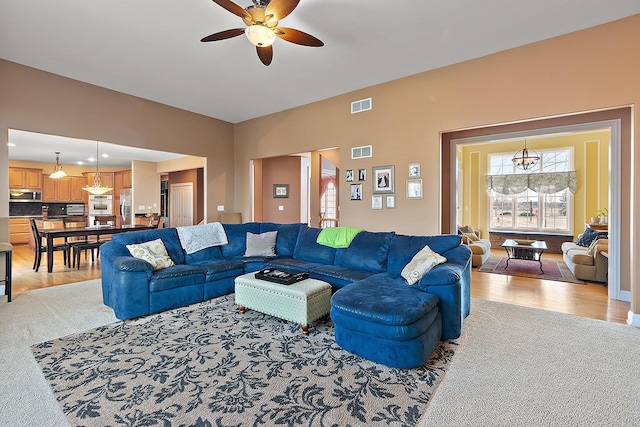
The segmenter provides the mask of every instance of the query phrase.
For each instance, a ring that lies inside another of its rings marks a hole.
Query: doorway
[[[630,197],[623,197],[621,185],[622,176],[631,176],[631,165],[629,161],[623,162],[623,159],[631,159],[631,108],[622,108],[543,119],[450,132],[442,134],[442,207],[441,228],[444,233],[456,232],[456,215],[457,141],[486,138],[492,135],[512,134],[522,136],[556,132],[607,128],[611,131],[609,177],[609,288],[609,298],[630,301],[631,292],[620,288],[621,281],[630,284],[630,251],[621,252],[621,248],[631,248],[629,222],[626,217],[626,223],[622,224],[623,212],[631,212]]]
[[[178,183],[176,184],[170,184],[170,193],[169,197],[171,201],[170,205],[169,226],[171,227],[188,226],[193,225],[193,183]]]

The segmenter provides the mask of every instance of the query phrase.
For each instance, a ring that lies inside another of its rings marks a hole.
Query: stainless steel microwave
[[[9,202],[42,202],[42,194],[41,190],[23,189],[9,189]]]

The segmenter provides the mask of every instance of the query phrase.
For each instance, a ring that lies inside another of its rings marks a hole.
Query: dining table
[[[81,237],[110,235],[125,232],[129,232],[154,229],[158,226],[148,225],[124,225],[120,226],[108,225],[98,225],[96,226],[62,228],[38,229],[39,235],[46,239],[47,251],[47,265],[48,273],[53,272],[54,254],[53,248],[54,246],[54,239],[58,238],[75,237]]]

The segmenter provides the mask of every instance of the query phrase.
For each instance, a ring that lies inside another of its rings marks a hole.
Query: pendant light
[[[82,187],[82,189],[88,192],[93,195],[101,195],[107,193],[113,189],[109,187],[102,186],[101,180],[101,176],[99,170],[98,142],[96,140],[96,171],[94,176],[93,185],[91,186]]]
[[[56,163],[54,167],[54,171],[49,175],[49,178],[57,179],[62,178],[67,176],[67,174],[62,170],[62,166],[59,161],[59,156],[60,152],[55,152],[56,156]]]
[[[533,150],[528,150],[526,144],[526,140],[525,138],[524,147],[522,150],[515,153],[512,159],[515,166],[521,169],[526,170],[533,167],[537,164],[540,159],[538,153]]]

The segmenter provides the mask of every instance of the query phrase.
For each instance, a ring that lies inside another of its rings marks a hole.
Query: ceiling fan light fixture
[[[59,179],[67,176],[67,174],[62,170],[62,166],[59,161],[59,156],[60,152],[55,152],[56,156],[56,164],[54,165],[54,169],[52,173],[48,177],[54,179]]]
[[[245,30],[245,34],[252,44],[258,47],[264,47],[271,46],[275,40],[276,36],[274,31],[263,25],[259,24],[248,26]]]

